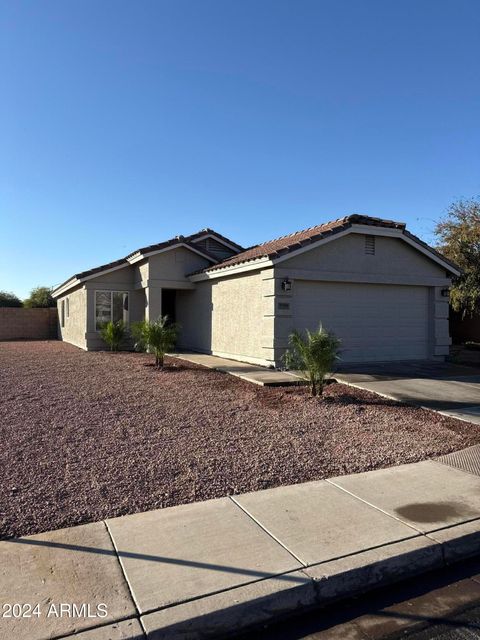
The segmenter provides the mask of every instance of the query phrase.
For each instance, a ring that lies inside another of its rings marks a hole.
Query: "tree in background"
[[[480,311],[480,201],[473,199],[469,200],[461,200],[452,204],[449,209],[446,217],[437,224],[435,232],[439,242],[438,248],[441,253],[460,267],[462,271],[462,275],[454,279],[450,298],[452,309],[465,315],[473,315]]]
[[[17,297],[14,293],[5,291],[0,291],[0,307],[22,307],[23,305],[22,301]]]
[[[51,294],[51,289],[48,287],[43,287],[39,286],[31,290],[30,295],[24,302],[24,306],[28,308],[45,307],[56,307],[56,302],[53,298]]]

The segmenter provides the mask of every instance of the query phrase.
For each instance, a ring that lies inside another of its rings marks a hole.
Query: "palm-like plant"
[[[162,369],[164,365],[164,357],[166,353],[174,348],[179,329],[179,324],[169,322],[168,316],[160,316],[157,320],[153,321],[146,320],[132,324],[131,331],[135,341],[135,349],[139,351],[146,351],[153,352],[155,356],[155,366]]]
[[[104,341],[109,346],[111,351],[118,351],[121,343],[125,335],[126,329],[125,325],[123,321],[118,321],[114,322],[110,321],[102,325],[100,329],[101,336]]]
[[[290,348],[285,354],[284,359],[286,368],[300,370],[310,385],[312,396],[322,395],[327,375],[332,372],[335,361],[339,359],[338,353],[340,344],[340,340],[334,335],[326,330],[320,325],[318,330],[312,332],[307,329],[304,335],[297,331],[293,331],[289,337]]]

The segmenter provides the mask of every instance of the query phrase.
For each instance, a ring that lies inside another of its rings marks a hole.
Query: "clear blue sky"
[[[0,287],[24,297],[35,284],[56,284],[76,272],[122,256],[143,245],[210,226],[245,246],[355,212],[407,221],[411,230],[431,242],[434,223],[453,200],[480,194],[480,1],[476,0],[149,0],[125,2],[121,0],[0,0],[0,72],[2,91],[0,102]]]

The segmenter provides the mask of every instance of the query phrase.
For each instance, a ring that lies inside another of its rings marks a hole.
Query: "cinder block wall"
[[[58,336],[58,316],[56,308],[18,308],[0,307],[0,340],[37,339],[56,339]]]

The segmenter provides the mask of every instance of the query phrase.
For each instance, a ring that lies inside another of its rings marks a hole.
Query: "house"
[[[359,215],[352,215],[245,249],[211,229],[142,248],[119,260],[75,275],[53,291],[58,303],[61,339],[88,350],[105,348],[98,330],[104,321],[123,319],[126,323],[167,314],[181,325],[178,347],[267,366],[279,366],[292,329],[318,328],[319,322],[342,339],[342,360],[349,362],[431,359],[442,359],[450,352],[448,291],[452,276],[460,274],[457,267],[408,231],[402,223]]]

